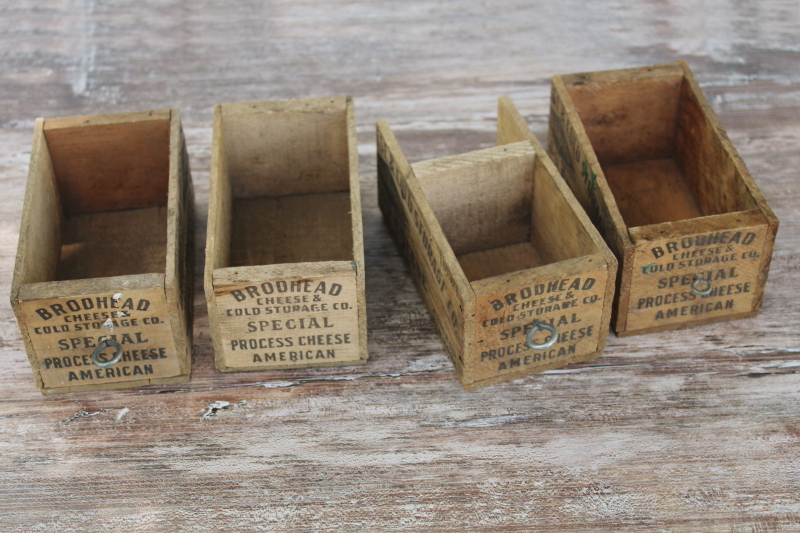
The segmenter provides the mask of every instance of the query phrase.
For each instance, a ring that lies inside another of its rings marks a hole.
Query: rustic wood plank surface
[[[617,2],[488,2],[241,1],[156,2],[67,0],[4,2],[0,12],[0,285],[10,287],[34,118],[180,107],[197,196],[195,322],[193,380],[186,385],[42,397],[37,390],[7,298],[0,300],[0,528],[4,531],[640,531],[800,532],[800,186],[800,9],[795,1],[643,1],[627,7]],[[375,120],[387,118],[411,163],[493,146],[497,96],[508,93],[541,141],[546,138],[550,74],[640,66],[684,57],[780,221],[762,312],[757,318],[621,339],[611,334],[603,358],[466,393],[461,388],[407,270],[383,224],[376,200]],[[363,204],[370,361],[364,366],[225,374],[215,371],[201,282],[214,103],[323,96],[349,93],[355,100]]]

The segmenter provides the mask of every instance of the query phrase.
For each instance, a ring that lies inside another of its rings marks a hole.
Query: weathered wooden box
[[[353,105],[351,98],[336,97],[314,99],[228,104],[215,106],[204,283],[217,369],[231,371],[362,364],[367,361],[366,311],[364,291],[364,260],[357,149]]]
[[[177,109],[36,120],[16,261],[11,288],[11,301],[38,387],[44,394],[185,382],[190,377],[193,295],[193,191],[184,138]]]
[[[621,262],[613,328],[623,336],[753,316],[760,309],[778,221],[713,113],[685,61],[634,69],[553,76],[548,144],[548,153]]]
[[[599,356],[604,348],[608,330],[617,262],[508,97],[502,97],[498,104],[497,147],[409,165],[386,121],[377,122],[379,204],[389,229],[408,262],[413,277],[435,323],[464,388],[469,390]]]

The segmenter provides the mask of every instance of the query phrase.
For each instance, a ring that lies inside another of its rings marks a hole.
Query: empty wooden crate
[[[36,120],[16,261],[10,297],[36,381],[43,394],[184,382],[190,377],[193,294],[193,190],[179,114],[176,108],[127,113]]]
[[[217,368],[227,371],[362,364],[367,360],[366,313],[364,293],[364,261],[357,150],[353,104],[347,97],[216,105],[214,116],[208,226],[204,283]]]
[[[409,165],[386,122],[377,123],[379,203],[384,219],[409,265],[410,271],[435,323],[464,388],[468,390],[599,356],[606,343],[617,262],[508,98],[502,97],[498,104],[497,147]]]
[[[681,61],[642,68],[553,76],[548,152],[621,263],[614,322],[615,331],[623,336],[752,316],[760,309],[778,222],[714,114],[685,62]]]

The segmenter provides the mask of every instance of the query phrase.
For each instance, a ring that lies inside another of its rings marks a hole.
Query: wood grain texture
[[[295,263],[325,261],[353,261],[353,238],[350,216],[349,192],[233,199],[232,203],[230,261],[230,266],[265,265],[280,263]]]
[[[467,253],[457,256],[458,261],[468,280],[473,281],[489,277],[498,276],[504,273],[512,272],[526,268],[536,267],[544,264],[536,250],[529,241]]]
[[[628,4],[571,0],[554,3],[502,2],[488,7],[482,2],[236,2],[146,3],[118,0],[103,2],[21,2],[0,7],[0,185],[0,284],[9,287],[14,264],[34,118],[179,106],[197,195],[196,273],[202,270],[213,105],[224,102],[350,94],[356,103],[364,227],[370,360],[365,366],[223,374],[215,371],[206,310],[198,275],[192,381],[184,385],[42,398],[35,386],[9,303],[0,302],[0,530],[14,532],[310,531],[793,532],[800,530],[800,301],[800,190],[796,184],[800,160],[800,26],[796,1],[643,2]],[[781,222],[760,314],[756,318],[621,339],[611,334],[603,358],[466,393],[461,389],[422,301],[382,221],[376,198],[375,120],[388,119],[411,163],[494,146],[496,97],[508,93],[539,139],[546,139],[551,74],[642,66],[685,57],[724,128]],[[213,402],[230,402],[203,420]]]
[[[92,115],[46,119],[44,123],[44,132],[62,198],[65,214],[70,215],[91,212],[163,206],[167,204],[170,155],[170,109],[134,112],[114,117]]]
[[[315,99],[228,104],[222,106],[222,131],[230,174],[233,178],[231,187],[234,198],[244,198],[326,193],[349,190],[349,162],[348,158],[346,100],[341,97]]]
[[[620,212],[627,226],[636,227],[672,221],[689,219],[702,216],[693,195],[672,158],[665,158],[604,166],[605,176],[616,200]],[[655,201],[644,201],[645,198],[655,199]]]
[[[449,244],[456,256],[530,240],[534,158],[535,154],[529,143],[525,141],[472,152],[415,163],[412,168]]]
[[[158,207],[91,212],[67,216],[63,222],[61,254],[58,271],[58,279],[66,280],[104,277],[166,271],[167,225],[167,205]]]

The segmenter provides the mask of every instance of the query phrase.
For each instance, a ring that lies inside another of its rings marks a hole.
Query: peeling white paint
[[[78,47],[81,49],[77,51],[78,63],[75,67],[71,87],[74,96],[82,96],[87,94],[90,86],[90,78],[95,69],[95,65],[97,52],[97,44],[93,42],[95,38],[96,24],[93,19],[95,4],[94,0],[87,0],[79,11],[78,26],[76,29],[80,38]]]
[[[224,401],[215,401],[210,404],[205,412],[201,417],[201,420],[206,420],[211,417],[216,415],[217,411],[222,409],[226,409],[230,406],[230,402]]]
[[[790,361],[774,361],[756,365],[752,366],[750,369],[751,372],[755,372],[771,370],[778,369],[785,369],[796,368],[800,367],[800,360],[792,360]]]
[[[411,372],[431,372],[441,370],[447,368],[451,368],[451,364],[446,356],[439,354],[421,357],[419,357],[411,361],[407,368]]]
[[[231,407],[234,408],[239,408],[243,407],[247,405],[247,401],[245,400],[240,401],[232,405],[230,402],[222,400],[218,400],[213,402],[209,405],[207,409],[201,417],[201,420],[206,420],[216,415],[219,410],[227,409]]]
[[[773,354],[777,352],[784,352],[792,354],[796,353],[800,353],[800,347],[776,347],[753,349],[742,349],[741,347],[733,346],[722,349],[727,352],[739,356],[757,355],[766,354]]]
[[[102,326],[106,331],[108,335],[109,336],[113,335],[114,328],[114,324],[110,317],[109,316],[102,324]]]
[[[110,408],[102,409],[95,411],[88,411],[84,409],[81,410],[62,422],[63,424],[67,424],[76,420],[80,418],[87,418],[96,416],[105,413],[112,411],[117,411],[116,421],[118,421],[126,414],[131,410],[126,407],[122,408]]]
[[[114,409],[101,409],[101,410],[90,412],[85,410],[81,410],[67,419],[62,422],[63,424],[67,424],[77,419],[87,417],[92,417],[112,410]]]
[[[299,382],[293,381],[277,381],[273,382],[269,382],[261,384],[265,388],[285,388],[294,386],[299,384]]]

